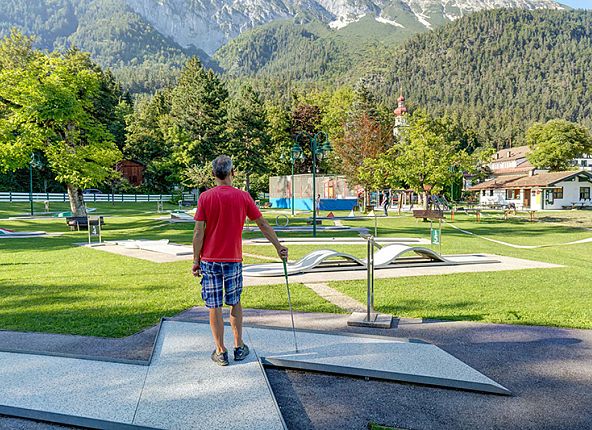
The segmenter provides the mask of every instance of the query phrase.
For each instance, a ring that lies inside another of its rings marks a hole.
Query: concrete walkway
[[[360,302],[330,287],[324,283],[305,283],[303,285],[311,290],[321,297],[342,309],[352,312],[364,311],[367,307]]]

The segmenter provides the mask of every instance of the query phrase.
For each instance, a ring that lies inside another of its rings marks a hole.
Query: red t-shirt
[[[206,225],[204,241],[201,252],[201,260],[212,262],[242,262],[242,232],[247,215],[251,221],[261,217],[262,215],[249,193],[230,186],[217,186],[199,195],[198,206],[194,219],[198,221],[205,221]]]

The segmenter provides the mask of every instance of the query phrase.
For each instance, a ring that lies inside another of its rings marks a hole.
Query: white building
[[[564,209],[578,207],[592,207],[591,193],[592,185],[592,173],[585,171],[565,171],[561,172],[544,172],[540,173],[532,172],[528,175],[507,175],[498,177],[473,186],[468,191],[479,192],[481,206],[498,207],[506,207],[513,205],[519,210],[531,210]]]

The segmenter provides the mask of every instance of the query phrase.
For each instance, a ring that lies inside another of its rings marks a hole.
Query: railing
[[[170,194],[83,194],[85,202],[111,202],[129,203],[162,202],[171,201],[174,196]],[[69,202],[68,193],[33,193],[32,198],[34,202],[42,202],[46,201],[53,202]],[[30,193],[0,192],[0,202],[30,202]],[[183,193],[182,198],[183,201],[190,201],[197,202],[196,194],[188,193]]]

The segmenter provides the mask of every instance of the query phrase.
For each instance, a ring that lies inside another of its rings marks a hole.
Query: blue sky
[[[583,8],[592,9],[592,0],[558,0],[559,3],[565,4],[575,8]]]

